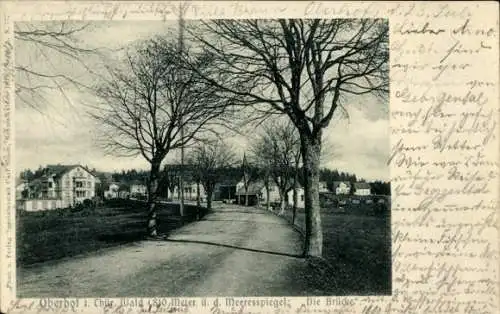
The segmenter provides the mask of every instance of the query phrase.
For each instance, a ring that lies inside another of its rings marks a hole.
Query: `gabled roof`
[[[90,174],[96,178],[96,182],[100,182],[96,176],[89,170],[85,167],[80,165],[63,165],[59,164],[57,165],[48,165],[42,169],[41,173],[36,177],[32,179],[28,182],[28,186],[32,187],[40,185],[48,179],[52,177],[60,177],[69,171],[77,167],[80,167]]]
[[[358,182],[354,183],[355,190],[356,189],[370,189],[370,185],[368,183],[364,182]]]
[[[96,177],[96,174],[92,173],[90,170],[85,167],[81,165],[76,164],[72,165],[63,165],[59,164],[57,165],[47,165],[47,166],[44,170],[47,175],[54,175],[58,177],[61,176],[67,172],[77,167],[80,167],[93,176]]]
[[[67,172],[76,167],[78,167],[78,165],[63,165],[57,164],[59,165],[47,165],[47,167],[43,170],[48,174],[54,175],[56,176],[60,176],[66,172]]]

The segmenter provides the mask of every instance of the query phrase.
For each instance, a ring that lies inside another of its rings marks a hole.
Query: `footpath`
[[[33,268],[18,270],[18,297],[26,298],[57,297],[152,297],[156,296],[177,297],[222,296],[287,296],[328,295],[327,291],[320,290],[322,273],[316,270],[309,261],[301,257],[303,242],[299,233],[283,219],[261,209],[247,208],[234,205],[222,205],[201,220],[187,225],[175,231],[164,240],[152,241],[143,241],[55,263],[40,264]]]

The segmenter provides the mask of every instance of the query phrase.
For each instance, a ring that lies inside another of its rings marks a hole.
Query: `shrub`
[[[90,199],[86,199],[82,202],[82,206],[87,209],[94,208],[95,206],[94,207],[94,202]]]
[[[82,203],[77,203],[73,208],[72,206],[71,211],[74,212],[78,212],[84,209],[84,207]]]

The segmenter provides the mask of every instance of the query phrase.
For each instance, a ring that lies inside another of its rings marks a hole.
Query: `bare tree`
[[[211,210],[212,204],[213,193],[215,189],[215,185],[223,179],[225,170],[234,165],[235,161],[235,155],[230,146],[220,139],[209,143],[199,145],[194,148],[189,159],[189,163],[194,166],[193,168],[205,190],[206,196],[207,210]]]
[[[286,202],[286,195],[294,186],[295,173],[298,171],[296,164],[297,160],[297,156],[300,156],[300,142],[297,130],[290,121],[275,121],[264,125],[262,134],[254,145],[253,151],[255,159],[260,160],[262,165],[269,170],[269,174],[278,189],[280,197],[280,214],[284,214]]]
[[[110,78],[100,84],[97,90],[97,96],[103,101],[97,105],[92,115],[102,128],[104,149],[113,154],[129,156],[142,155],[150,165],[150,171],[148,189],[148,235],[157,237],[157,214],[156,210],[157,190],[161,163],[170,152],[188,144],[195,140],[201,141],[207,133],[213,133],[214,127],[225,112],[226,107],[223,98],[219,97],[216,89],[198,80],[195,72],[187,70],[181,65],[177,47],[166,40],[157,39],[146,41],[126,54],[124,69],[109,69]],[[209,68],[211,64],[203,60],[198,60],[198,72]]]
[[[74,67],[79,67],[87,78],[89,73],[94,73],[95,68],[88,62],[87,57],[100,55],[100,51],[96,47],[91,48],[81,42],[79,36],[91,27],[89,23],[64,21],[51,21],[49,22],[16,22],[14,34],[18,51],[16,58],[16,95],[20,104],[41,112],[45,104],[51,104],[46,98],[46,92],[58,92],[70,102],[66,95],[68,86],[75,89],[84,89],[88,88],[89,79],[80,77]],[[52,62],[57,55],[58,61],[56,65]],[[60,67],[71,63],[72,66]]]
[[[282,19],[278,20],[216,20],[202,23],[190,34],[200,43],[220,67],[218,73],[204,78],[225,91],[238,95],[238,104],[246,106],[250,105],[263,117],[277,113],[286,115],[295,125],[300,135],[305,195],[306,225],[304,255],[309,256],[321,256],[323,238],[321,224],[318,184],[323,131],[329,124],[335,112],[339,110],[345,110],[345,106],[350,97],[368,94],[376,94],[382,97],[388,92],[388,24],[386,20],[372,19],[349,20],[345,19],[326,20],[312,19]]]
[[[293,188],[293,198],[292,219],[292,225],[294,225],[296,220],[298,205],[298,190],[300,186],[299,180],[299,176],[301,157],[300,148],[299,151],[295,154],[294,159],[294,167]]]
[[[201,218],[200,212],[201,208],[201,190],[202,182],[203,178],[201,169],[199,164],[197,164],[197,160],[193,159],[194,155],[193,153],[191,157],[189,155],[187,159],[190,171],[190,177],[196,184],[196,204],[198,212],[197,213],[197,219]],[[184,176],[185,178],[185,174],[183,174]]]
[[[178,187],[179,183],[180,169],[180,165],[174,164],[168,164],[164,166],[163,174],[162,175],[164,179],[165,184],[168,190],[168,198],[172,199],[175,191],[175,188]]]
[[[262,180],[264,184],[264,187],[266,191],[266,210],[273,210],[270,203],[270,193],[271,183],[272,179],[271,178],[272,164],[268,158],[263,158],[262,154],[265,148],[260,138],[251,144],[252,161],[256,166],[258,170],[258,175]]]
[[[249,204],[248,192],[251,184],[255,182],[260,178],[262,174],[259,170],[259,168],[257,164],[249,161],[246,156],[246,152],[244,154],[241,167],[243,188],[244,188],[245,193],[245,206],[248,206]]]

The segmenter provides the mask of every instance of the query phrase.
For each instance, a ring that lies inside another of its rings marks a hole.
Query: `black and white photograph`
[[[390,150],[389,132],[389,19],[186,19],[180,4],[178,20],[68,21],[15,21],[15,134],[16,280],[17,298],[65,298],[265,296],[390,296],[392,287]]]

